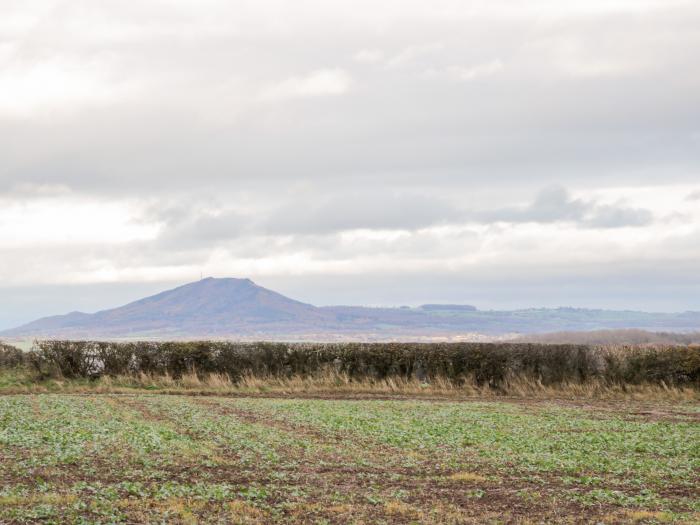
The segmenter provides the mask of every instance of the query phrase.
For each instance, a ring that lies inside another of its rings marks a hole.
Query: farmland
[[[700,464],[700,411],[694,402],[669,404],[640,401],[582,403],[514,400],[307,399],[88,393],[81,395],[39,394],[0,396],[0,523],[188,523],[203,522],[240,523],[508,523],[512,522],[693,523],[700,520],[699,478]]]

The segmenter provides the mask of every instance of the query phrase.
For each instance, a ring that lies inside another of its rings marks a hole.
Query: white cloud
[[[59,58],[55,58],[34,63],[28,63],[11,58],[0,60],[0,116],[17,118],[38,117],[55,114],[71,114],[80,110],[109,103],[126,96],[129,88],[128,84],[110,77],[103,64],[96,62],[78,62]]]
[[[374,64],[382,61],[385,55],[383,51],[376,49],[362,49],[353,55],[354,60],[360,63]]]
[[[587,43],[580,38],[568,37],[559,37],[547,43],[549,50],[552,55],[555,66],[565,73],[575,77],[595,77],[616,75],[634,72],[645,65],[646,57],[637,55],[630,57],[620,53],[619,49],[610,50],[598,48],[597,43],[593,42]]]
[[[307,75],[290,77],[279,83],[271,85],[263,89],[260,95],[261,100],[281,100],[299,98],[342,95],[347,92],[351,84],[351,77],[347,72],[339,68],[316,70]]]
[[[470,67],[458,66],[450,66],[446,71],[461,81],[467,82],[482,77],[492,76],[500,72],[504,69],[503,63],[499,60],[496,60]]]
[[[132,220],[139,208],[133,203],[116,201],[100,201],[78,196],[69,196],[60,193],[52,196],[39,196],[34,198],[24,199],[13,197],[0,198],[0,245],[5,249],[12,249],[37,247],[40,251],[50,246],[66,247],[77,246],[83,249],[104,243],[111,245],[122,245],[136,241],[153,240],[157,235],[159,228],[157,224],[139,224]],[[47,269],[43,270],[60,279],[59,275]],[[20,265],[24,264],[21,257],[16,261]],[[33,277],[41,279],[40,274]]]
[[[391,57],[386,60],[386,66],[392,68],[409,66],[414,63],[419,59],[430,55],[444,49],[445,45],[443,42],[438,41],[417,45],[412,45],[404,48],[397,54]]]

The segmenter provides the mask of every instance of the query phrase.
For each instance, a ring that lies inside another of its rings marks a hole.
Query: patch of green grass
[[[33,379],[27,371],[19,368],[4,368],[0,367],[0,391],[7,391],[29,386],[33,381]]]

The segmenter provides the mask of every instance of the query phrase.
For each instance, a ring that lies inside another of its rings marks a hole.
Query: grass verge
[[[36,393],[131,393],[140,391],[169,394],[212,395],[309,396],[332,397],[382,397],[386,396],[440,398],[497,398],[545,399],[663,401],[677,403],[700,403],[700,391],[690,387],[669,387],[662,383],[634,385],[607,384],[601,381],[547,385],[528,379],[512,379],[495,388],[467,379],[459,384],[440,377],[429,382],[402,378],[368,379],[356,380],[344,374],[327,370],[311,376],[265,377],[246,375],[234,383],[227,375],[187,373],[178,378],[167,375],[141,375],[104,376],[94,379],[79,379],[47,378],[39,380],[28,369],[0,369],[0,393],[9,394]]]

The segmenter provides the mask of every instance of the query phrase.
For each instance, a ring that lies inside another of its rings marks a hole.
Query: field
[[[697,403],[651,403],[642,401],[574,403],[570,401],[390,399],[300,399],[148,394],[84,394],[80,395],[38,394],[0,396],[0,523],[273,523],[583,523],[698,523],[700,519],[700,412]]]

